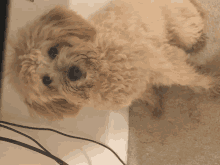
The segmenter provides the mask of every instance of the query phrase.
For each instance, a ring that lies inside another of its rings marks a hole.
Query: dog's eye
[[[58,51],[57,47],[51,47],[48,52],[48,53],[51,58],[52,59],[53,59],[57,56],[58,52]]]
[[[51,59],[55,59],[57,55],[58,55],[62,48],[67,47],[72,47],[72,45],[67,42],[61,42],[52,47],[48,50],[48,55],[49,55]]]

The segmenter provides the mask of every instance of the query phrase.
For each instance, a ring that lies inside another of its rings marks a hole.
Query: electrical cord
[[[50,154],[52,154],[47,150],[39,143],[34,139],[31,137],[21,132],[14,129],[1,124],[0,123],[0,127],[3,127],[7,129],[22,135],[32,140],[33,141],[39,146],[46,152]]]
[[[21,142],[11,139],[3,137],[0,137],[0,140],[19,145],[32,150],[40,153],[49,157],[53,159],[58,163],[61,165],[68,165],[68,164],[60,159],[53,155],[47,150],[38,142],[29,136],[21,132],[7,126],[0,124],[0,127],[3,127],[10,130],[20,134],[30,139],[35,142],[38,146],[39,146],[44,150],[41,150],[37,148]],[[4,121],[0,121],[0,123],[6,124],[14,126],[28,129],[41,130],[51,131],[67,137],[83,140],[92,142],[100,145],[106,148],[112,152],[119,160],[123,165],[126,165],[123,161],[114,150],[113,150],[109,147],[104,144],[103,144],[100,142],[95,141],[90,139],[74,136],[69,135],[58,131],[53,129],[47,128],[41,128],[25,126],[12,123],[11,123]]]
[[[53,159],[60,165],[68,165],[68,164],[55,156],[51,154],[48,154],[48,153],[37,148],[32,146],[18,141],[8,138],[7,138],[0,136],[0,140],[15,144],[22,146],[29,149],[37,152],[49,157]]]

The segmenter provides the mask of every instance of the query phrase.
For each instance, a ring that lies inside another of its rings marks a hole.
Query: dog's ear
[[[49,25],[56,28],[60,28],[68,32],[69,35],[74,35],[81,39],[93,40],[96,33],[95,28],[85,19],[72,10],[68,9],[65,7],[60,6],[56,6],[56,7],[52,9],[47,13],[40,17],[40,21],[44,24],[42,25]]]
[[[33,111],[34,112],[38,115],[44,117],[49,120],[62,120],[65,114],[66,115],[76,116],[79,112],[81,108],[80,106],[74,105],[69,103],[64,99],[58,99],[45,102],[44,103],[41,99],[40,101],[31,100],[26,99],[25,102],[30,110],[30,113],[33,117],[34,115]]]

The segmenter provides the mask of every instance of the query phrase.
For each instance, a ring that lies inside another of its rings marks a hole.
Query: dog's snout
[[[76,66],[72,66],[69,70],[68,73],[68,78],[72,81],[76,81],[80,79],[83,75],[82,71]]]
[[[51,78],[49,76],[45,76],[42,78],[43,84],[47,86],[51,84],[52,82]]]

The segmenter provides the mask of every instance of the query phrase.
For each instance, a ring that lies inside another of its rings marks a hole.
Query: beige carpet
[[[214,99],[204,95],[199,95],[194,93],[186,87],[176,86],[169,88],[162,88],[158,90],[158,94],[160,94],[163,99],[162,100],[163,112],[157,112],[152,110],[152,108],[145,104],[135,103],[131,106],[129,114],[129,130],[128,165],[220,165],[220,97]],[[200,0],[204,8],[209,11],[208,30],[208,34],[209,40],[207,45],[202,53],[208,53],[212,55],[220,52],[220,14],[219,10],[220,6],[220,1],[216,0]]]

